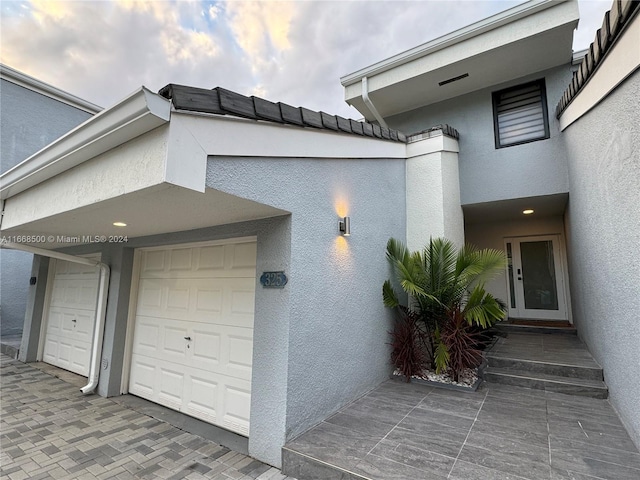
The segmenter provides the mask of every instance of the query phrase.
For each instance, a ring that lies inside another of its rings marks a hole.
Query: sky
[[[345,102],[340,77],[521,3],[523,0],[502,0],[330,1],[320,0],[284,2],[276,1],[148,1],[118,0],[110,1],[0,0],[0,62],[102,107],[109,107],[143,85],[156,92],[169,82],[205,88],[222,87],[241,93],[355,118],[362,116]],[[580,22],[574,37],[574,51],[586,49],[592,40],[613,0],[579,0]]]

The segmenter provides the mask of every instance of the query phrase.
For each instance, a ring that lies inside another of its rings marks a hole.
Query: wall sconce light
[[[351,235],[350,230],[350,217],[346,216],[340,221],[339,222],[339,229],[342,235],[345,236],[349,236]]]

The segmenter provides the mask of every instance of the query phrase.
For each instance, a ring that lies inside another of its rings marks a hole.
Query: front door
[[[505,238],[505,244],[508,260],[508,267],[507,276],[509,284],[509,317],[514,318],[564,320],[568,319],[567,315],[563,260],[560,249],[560,240],[559,235]]]

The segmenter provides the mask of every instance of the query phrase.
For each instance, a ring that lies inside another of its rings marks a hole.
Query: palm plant
[[[470,244],[459,249],[449,240],[442,238],[431,239],[429,243],[422,251],[410,252],[402,242],[392,238],[388,241],[386,256],[392,266],[397,282],[408,297],[407,306],[401,304],[390,280],[383,284],[383,298],[385,306],[402,311],[409,311],[418,316],[422,332],[420,336],[430,367],[439,371],[451,370],[455,381],[462,369],[479,364],[480,354],[477,348],[477,327],[487,328],[505,316],[502,302],[486,291],[483,285],[486,281],[504,270],[506,258],[502,251],[491,249],[480,250]]]

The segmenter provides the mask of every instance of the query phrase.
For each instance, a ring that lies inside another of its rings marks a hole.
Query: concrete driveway
[[[77,387],[30,365],[25,364],[0,354],[1,399],[0,418],[0,479],[121,479],[144,478],[156,479],[275,480],[296,480],[281,474],[280,470],[163,422],[108,399],[95,395],[83,396]]]

